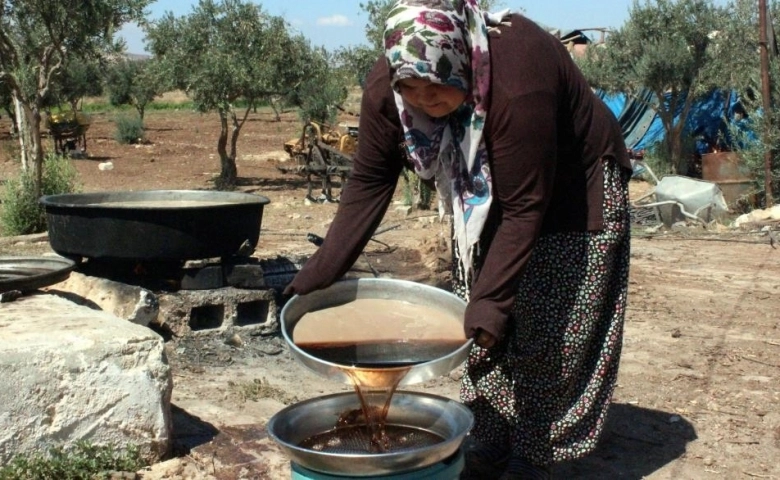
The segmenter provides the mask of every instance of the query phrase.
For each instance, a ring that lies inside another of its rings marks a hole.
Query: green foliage
[[[108,479],[110,472],[136,472],[145,466],[138,448],[132,445],[121,451],[115,447],[94,445],[88,442],[81,441],[70,447],[54,447],[46,455],[42,454],[16,457],[7,465],[0,469],[0,480],[87,480]]]
[[[683,173],[687,170],[687,160],[682,151],[682,131],[692,104],[697,97],[712,90],[716,85],[719,55],[712,38],[730,20],[726,10],[707,0],[649,0],[641,4],[635,0],[629,14],[629,19],[621,28],[609,35],[603,47],[589,49],[586,58],[578,60],[580,68],[592,86],[613,93],[619,92],[639,99],[644,88],[650,89],[657,101],[656,110],[663,124],[667,140],[668,156],[672,161],[673,171]]]
[[[766,154],[767,148],[774,152],[780,151],[780,136],[777,127],[780,116],[776,114],[775,122],[770,127],[770,134],[769,139],[760,140],[748,130],[740,128],[739,124],[731,124],[729,132],[733,140],[734,146],[746,169],[754,180],[754,192],[766,201]],[[777,197],[780,192],[780,163],[775,152],[771,168],[771,185],[774,196]],[[757,114],[758,122],[750,122],[758,125],[760,130],[763,120]]]
[[[304,123],[312,120],[324,123],[334,123],[338,113],[336,106],[342,104],[347,98],[348,90],[346,85],[350,83],[348,79],[349,73],[342,69],[337,69],[330,66],[333,62],[330,55],[324,50],[314,50],[310,53],[309,62],[312,67],[310,76],[301,82],[300,86],[293,91],[288,97],[288,102],[300,108],[299,113]]]
[[[23,171],[17,179],[10,179],[5,181],[2,199],[3,208],[0,214],[0,225],[2,225],[4,234],[10,236],[46,232],[46,220],[44,207],[39,203],[39,198],[35,195],[34,180],[30,171]],[[41,195],[49,195],[76,192],[80,189],[77,170],[71,164],[67,158],[51,154],[46,157],[43,166],[41,185]]]
[[[140,118],[133,115],[119,115],[115,121],[116,127],[115,140],[121,144],[137,144],[143,142],[145,132],[143,122]]]
[[[94,113],[129,112],[136,109],[129,105],[119,105],[115,106],[110,104],[109,100],[98,100],[83,105],[81,111],[85,113]],[[185,101],[166,102],[154,101],[146,106],[145,111],[174,111],[185,110],[190,111],[195,110],[194,103],[190,100]]]
[[[427,210],[431,209],[433,198],[433,191],[429,185],[423,182],[415,172],[405,169],[402,173],[403,182],[402,189],[403,202],[407,205],[412,206],[418,209]]]
[[[175,87],[184,90],[194,101],[198,109],[204,112],[216,110],[230,111],[237,99],[244,98],[251,104],[264,97],[286,93],[305,78],[305,66],[297,54],[309,47],[303,38],[291,37],[282,18],[268,15],[258,5],[238,0],[202,0],[190,15],[177,18],[169,11],[155,24],[147,27],[147,39],[150,50],[160,62],[161,75],[170,78]]]
[[[142,60],[136,61],[124,59],[111,65],[106,76],[106,87],[108,91],[109,101],[113,106],[130,105],[136,109],[142,122],[147,107],[156,97],[161,95],[168,87],[157,75],[157,63],[152,60]]]
[[[103,84],[101,74],[101,67],[98,61],[90,59],[77,59],[73,58],[68,61],[66,67],[56,73],[53,78],[51,87],[45,101],[45,106],[57,106],[61,104],[68,104],[72,111],[76,111],[79,101],[88,96],[100,96],[103,92]]]
[[[764,101],[761,74],[760,57],[758,53],[759,37],[759,13],[754,0],[735,0],[730,6],[729,21],[716,37],[720,67],[717,80],[723,86],[738,92],[741,104],[744,108],[757,139],[746,139],[745,132],[733,128],[730,133],[736,139],[735,146],[756,181],[756,189],[760,196],[766,196],[766,171],[765,152],[772,151],[771,169],[772,173],[770,181],[774,198],[780,198],[780,114],[777,110],[777,102],[780,97],[780,58],[776,55],[769,54],[770,104],[775,105],[775,109],[768,117],[763,110]],[[768,20],[772,21],[774,32],[780,33],[780,1],[767,1],[770,13]]]
[[[364,46],[356,46],[352,47],[347,47],[336,50],[335,54],[335,61],[346,71],[352,73],[352,78],[350,83],[363,87],[367,76],[370,71],[379,58],[379,54],[375,49]]]

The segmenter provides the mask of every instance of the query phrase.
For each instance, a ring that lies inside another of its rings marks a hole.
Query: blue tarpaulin
[[[634,151],[647,150],[664,139],[665,132],[661,119],[652,107],[658,103],[657,97],[648,89],[643,89],[637,98],[630,98],[623,94],[607,94],[602,91],[597,91],[600,97],[615,115],[620,123],[627,148]],[[716,89],[708,95],[694,102],[688,115],[684,132],[696,139],[698,153],[707,153],[712,146],[731,143],[731,136],[726,121],[733,122],[733,113],[739,102],[736,94]],[[679,120],[679,111],[675,118]]]

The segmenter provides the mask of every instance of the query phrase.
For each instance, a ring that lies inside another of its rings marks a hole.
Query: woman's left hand
[[[475,343],[479,346],[483,348],[489,348],[493,347],[496,343],[496,338],[491,334],[483,329],[479,329],[475,338]]]

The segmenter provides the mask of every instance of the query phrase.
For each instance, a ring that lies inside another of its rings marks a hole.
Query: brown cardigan
[[[612,158],[627,169],[630,165],[619,125],[610,111],[592,91],[560,42],[528,19],[514,15],[511,27],[502,27],[500,35],[492,33],[489,40],[492,68],[491,98],[484,134],[488,148],[495,196],[483,237],[483,248],[488,245],[483,265],[475,275],[465,319],[466,333],[471,338],[480,327],[499,338],[504,332],[520,276],[524,270],[536,240],[542,233],[596,230],[603,228],[603,177],[602,158]],[[323,245],[308,261],[285,293],[305,293],[330,285],[350,269],[380,223],[391,201],[404,161],[398,147],[403,136],[389,80],[389,72],[385,59],[380,59],[367,79],[362,99],[358,149],[352,174],[341,197],[339,208]]]

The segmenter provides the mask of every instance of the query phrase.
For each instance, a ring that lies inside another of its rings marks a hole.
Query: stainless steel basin
[[[387,425],[398,425],[423,429],[442,437],[443,441],[435,444],[397,452],[366,454],[323,452],[300,447],[301,443],[308,438],[333,429],[340,415],[345,412],[360,407],[356,393],[342,393],[313,398],[287,407],[273,416],[266,425],[268,433],[293,462],[308,469],[330,475],[363,477],[386,475],[412,471],[433,465],[450,457],[457,452],[473,424],[473,415],[466,406],[448,398],[422,393],[398,391],[393,396],[386,421]]]

